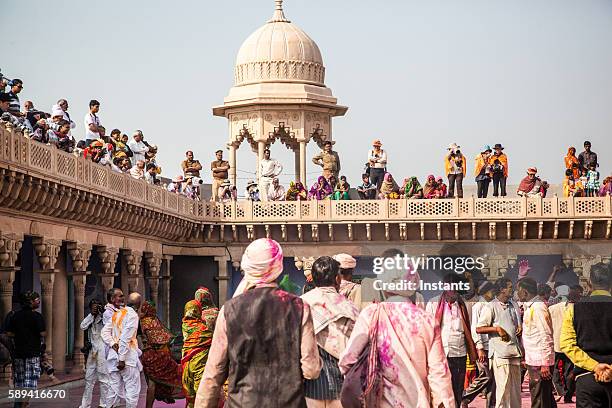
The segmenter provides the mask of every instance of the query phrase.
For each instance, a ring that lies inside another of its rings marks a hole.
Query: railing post
[[[607,195],[604,198],[604,213],[607,217],[608,216],[612,215],[611,211],[611,200],[610,202],[611,196]]]
[[[456,194],[452,201],[453,205],[453,217],[456,218],[460,218],[460,200],[458,196]]]
[[[521,210],[522,218],[527,218],[527,199],[526,195],[522,197],[521,204]]]
[[[573,196],[569,196],[568,198],[567,196],[568,203],[568,207],[567,205],[568,211],[568,216],[573,217],[575,213],[575,201]]]
[[[551,201],[551,216],[555,218],[558,218],[559,216],[559,198],[556,194]]]

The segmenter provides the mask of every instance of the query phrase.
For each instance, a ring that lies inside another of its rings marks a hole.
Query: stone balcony
[[[84,224],[93,229],[120,230],[123,234],[155,237],[163,241],[203,243],[242,243],[264,236],[290,242],[359,241],[485,240],[566,239],[609,239],[612,223],[611,197],[583,198],[552,198],[538,199],[514,198],[419,200],[408,200],[261,202],[240,201],[225,203],[194,201],[90,161],[34,141],[6,123],[0,123],[0,205],[5,213],[20,217],[43,217],[69,223]]]

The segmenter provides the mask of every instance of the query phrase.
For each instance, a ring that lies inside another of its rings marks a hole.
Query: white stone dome
[[[272,19],[248,37],[241,46],[237,56],[235,68],[235,86],[257,83],[274,82],[287,82],[304,83],[324,86],[324,76],[325,70],[320,50],[316,43],[302,30],[287,19],[282,11],[282,0],[276,0],[276,8]]]

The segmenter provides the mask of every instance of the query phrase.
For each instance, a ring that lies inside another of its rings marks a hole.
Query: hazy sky
[[[605,0],[378,0],[285,0],[286,17],[306,31],[320,46],[326,68],[326,85],[332,89],[340,104],[350,106],[346,116],[334,120],[334,140],[350,183],[357,186],[372,139],[381,139],[389,155],[389,170],[399,179],[411,175],[442,174],[445,148],[450,142],[459,142],[468,158],[468,183],[473,183],[473,158],[484,144],[503,143],[510,160],[510,182],[517,183],[528,166],[537,165],[543,178],[558,184],[563,176],[563,157],[571,144],[581,151],[583,141],[589,138],[600,157],[602,178],[611,173],[612,97],[612,2]],[[216,149],[224,146],[228,138],[226,119],[212,116],[211,107],[222,103],[232,85],[235,56],[244,39],[272,16],[274,0],[194,0],[162,1],[2,0],[1,57],[0,67],[6,76],[25,80],[21,101],[32,99],[38,108],[48,111],[58,98],[68,98],[77,127],[73,134],[83,139],[83,120],[90,98],[101,100],[100,117],[108,132],[115,127],[131,135],[133,129],[143,129],[146,139],[160,147],[159,158],[166,176],[177,174],[186,149],[192,149],[207,169]],[[241,189],[255,170],[255,155],[245,143],[238,152],[239,185]],[[272,146],[272,155],[285,164],[284,184],[293,178],[293,154],[278,142]],[[309,183],[319,172],[315,166],[309,165]],[[308,161],[317,149],[313,143],[308,152]]]

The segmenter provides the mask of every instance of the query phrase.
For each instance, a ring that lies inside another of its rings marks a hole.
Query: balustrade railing
[[[4,123],[0,123],[0,161],[43,178],[52,179],[142,206],[196,221],[218,223],[326,223],[359,222],[481,220],[491,221],[518,220],[575,219],[612,218],[611,197],[575,198],[497,198],[481,199],[475,198],[428,200],[373,200],[270,202],[258,202],[242,201],[222,203],[195,201],[162,188],[114,171],[110,168],[35,141]]]

